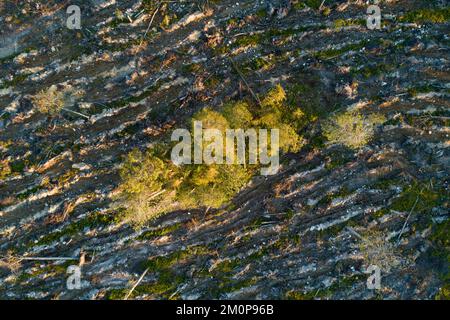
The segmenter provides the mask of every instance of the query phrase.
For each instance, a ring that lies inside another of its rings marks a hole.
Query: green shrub
[[[135,149],[127,155],[120,171],[122,182],[118,189],[118,198],[120,205],[126,208],[126,217],[128,221],[138,226],[153,218],[170,211],[206,207],[218,208],[227,203],[248,183],[258,166],[246,164],[190,164],[177,167],[172,163],[170,156],[172,143],[157,143],[145,153]],[[285,152],[296,152],[301,148],[302,139],[297,133],[297,128],[290,123],[291,115],[288,119],[283,115],[287,113],[292,114],[290,107],[286,103],[286,93],[281,86],[276,86],[263,97],[261,106],[249,104],[241,101],[227,104],[219,112],[206,108],[198,112],[193,116],[191,126],[193,131],[194,121],[202,121],[202,129],[218,129],[225,138],[227,129],[232,128],[246,129],[251,127],[255,128],[280,129],[280,149]],[[303,117],[302,111],[297,108],[295,117]],[[225,144],[222,155],[226,155]]]
[[[282,106],[286,99],[286,93],[282,86],[278,84],[277,86],[268,92],[268,93],[262,101],[261,103],[263,108],[276,109],[281,109]]]
[[[330,142],[342,144],[352,148],[358,148],[367,144],[373,136],[375,126],[383,123],[385,120],[384,116],[378,114],[374,114],[367,116],[365,116],[358,112],[354,111],[346,111],[327,121],[323,126],[324,135]]]
[[[127,155],[127,157],[121,169],[121,176],[127,178],[123,186],[130,193],[141,193],[145,191],[152,193],[160,191],[172,173],[170,164],[160,158],[155,151],[155,149],[149,149],[145,155],[136,149]]]
[[[360,252],[364,259],[366,266],[374,265],[386,272],[389,272],[391,268],[396,266],[400,263],[400,259],[396,248],[392,242],[388,241],[386,234],[380,231],[372,230],[367,230],[363,235],[359,243],[359,248]]]
[[[298,135],[296,126],[291,123],[292,117],[302,117],[303,113],[301,109],[297,109],[293,112],[286,103],[287,97],[286,93],[280,85],[277,85],[274,89],[270,90],[263,100],[261,102],[262,108],[259,112],[260,116],[252,122],[255,126],[270,129],[276,128],[280,130],[280,149],[284,152],[298,152],[303,143],[303,139]],[[285,116],[288,114],[294,116]]]
[[[230,200],[248,182],[251,177],[251,170],[246,168],[242,165],[198,165],[196,166],[191,166],[191,174],[182,185],[178,194],[178,199],[184,208],[207,207],[218,208]]]
[[[441,287],[438,293],[435,297],[435,300],[450,300],[450,283],[445,283],[443,287]]]
[[[52,86],[46,90],[41,91],[33,97],[33,101],[40,112],[46,114],[55,115],[59,113],[65,104],[65,96],[63,92],[58,90],[56,86]]]
[[[207,108],[200,111],[193,116],[192,121],[192,128],[193,126],[194,121],[201,121],[203,129],[217,129],[221,131],[221,132],[225,132],[226,129],[229,128],[229,124],[226,118],[220,113],[212,110],[208,108]]]
[[[320,98],[323,94],[317,87],[319,86],[318,79],[312,83],[297,83],[291,86],[288,91],[286,104],[287,106],[287,112],[284,113],[285,121],[290,123],[300,130],[307,124],[316,120],[320,117],[326,117],[329,113],[329,107],[322,103],[321,104]]]
[[[174,191],[179,183],[178,177],[179,169],[160,152],[161,149],[167,147],[158,145],[144,153],[136,149],[128,154],[120,170],[120,175],[122,179],[122,183],[119,187],[120,196],[119,197],[120,202],[126,209],[126,213],[125,218],[137,225],[141,225],[148,220],[166,212],[177,209],[173,201],[175,196]]]
[[[229,103],[224,106],[222,113],[229,123],[231,128],[240,128],[247,129],[253,120],[253,116],[249,110],[249,105],[245,102],[239,102],[235,103]]]
[[[8,160],[1,160],[0,163],[0,180],[2,180],[6,178],[11,174],[11,170],[10,165]]]

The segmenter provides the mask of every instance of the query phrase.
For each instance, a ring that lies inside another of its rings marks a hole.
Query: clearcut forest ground
[[[85,1],[13,1],[0,1],[0,299],[123,299],[145,269],[149,270],[129,298],[140,299],[448,299],[450,290],[448,197],[449,155],[449,10],[448,1],[380,1],[382,24],[380,31],[366,28],[366,1],[290,1],[221,0],[168,2],[99,0]],[[207,106],[216,111],[229,101],[254,101],[251,90],[261,98],[278,84],[285,89],[289,101],[311,115],[299,133],[305,141],[299,152],[283,154],[281,170],[274,176],[256,177],[219,210],[200,206],[168,213],[135,228],[123,219],[123,211],[114,205],[123,157],[135,148],[144,150],[179,126],[184,128],[194,114]],[[353,148],[327,140],[323,133],[323,123],[349,109],[364,115],[378,113],[386,118],[363,147]],[[53,86],[74,93],[71,101],[57,114],[45,114],[37,109],[35,96]],[[79,4],[82,14],[82,30],[66,29],[67,5]],[[82,283],[80,290],[67,290],[67,266],[81,263]],[[374,264],[381,266],[381,290],[367,290],[365,269]],[[75,261],[40,261],[23,257],[74,257]]]

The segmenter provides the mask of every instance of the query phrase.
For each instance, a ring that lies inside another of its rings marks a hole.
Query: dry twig
[[[253,97],[260,107],[263,107],[259,98],[254,92],[251,88],[249,84],[240,70],[231,57],[228,57],[233,67],[239,75],[248,89],[252,96]]]
[[[147,268],[142,274],[125,297],[124,300],[128,300],[128,299],[139,284],[143,279],[149,270],[149,268]]]
[[[417,196],[416,200],[408,215],[406,220],[399,234],[397,241],[397,246],[399,245],[401,238],[402,235],[405,229],[409,219],[413,212],[418,202],[419,198],[419,196]]]

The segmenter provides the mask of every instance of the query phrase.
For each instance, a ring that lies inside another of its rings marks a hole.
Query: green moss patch
[[[415,23],[447,23],[450,19],[450,8],[449,7],[441,9],[422,9],[409,12],[402,16],[398,19],[402,22]]]

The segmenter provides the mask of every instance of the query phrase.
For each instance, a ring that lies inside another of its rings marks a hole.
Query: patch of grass
[[[291,235],[279,237],[279,239],[243,258],[235,257],[232,259],[223,260],[216,264],[210,272],[204,274],[204,276],[209,277],[213,276],[217,281],[217,285],[213,290],[209,291],[213,298],[220,298],[223,293],[227,293],[239,290],[240,289],[254,285],[257,281],[257,277],[253,277],[245,279],[238,279],[236,275],[239,274],[239,270],[249,265],[257,263],[261,263],[261,259],[270,255],[275,252],[283,252],[288,245],[292,245],[299,246],[301,243],[300,236],[296,234],[289,234]],[[254,221],[254,226],[259,225],[259,219]]]
[[[383,208],[374,213],[372,217],[379,218],[389,213],[393,210],[403,212],[409,212],[414,206],[414,212],[426,214],[430,213],[434,207],[442,205],[448,197],[448,192],[438,186],[433,188],[427,183],[422,183],[418,181],[414,181],[414,182],[407,184],[399,196],[394,199],[389,207]],[[403,184],[397,177],[393,179],[381,179],[371,185],[371,188],[382,190],[388,190],[393,186]],[[415,205],[417,199],[417,204]]]
[[[445,23],[450,20],[450,7],[440,9],[421,9],[409,12],[402,16],[398,19],[402,22],[415,23]]]
[[[36,243],[33,241],[27,245],[28,247],[33,246],[46,245],[50,244],[64,236],[73,236],[83,231],[86,227],[91,228],[100,226],[104,226],[113,224],[118,223],[122,220],[123,216],[121,212],[118,212],[114,214],[107,214],[95,212],[83,219],[79,221],[71,223],[66,227],[59,231],[52,232],[47,234],[39,239]]]
[[[122,138],[131,136],[139,132],[140,132],[141,127],[139,123],[135,123],[125,127],[124,129],[119,132],[115,133],[118,138]]]
[[[17,195],[17,199],[22,200],[23,200],[27,198],[31,195],[36,193],[38,191],[42,189],[43,188],[39,185],[36,186],[21,193]]]
[[[234,276],[236,275],[235,269],[243,265],[243,262],[238,259],[233,260],[226,260],[221,262],[212,270],[211,274],[217,281],[217,285],[209,293],[215,298],[219,298],[223,293],[227,293],[237,291],[243,288],[251,286],[255,284],[257,279],[254,277],[246,279],[238,279]]]
[[[322,2],[321,0],[299,0],[301,1],[296,1],[294,4],[294,9],[299,10],[303,9],[306,7],[308,7],[312,9],[318,10]]]
[[[366,25],[366,21],[363,19],[338,19],[333,22],[335,28],[339,28],[351,26],[355,26],[359,25],[364,26]]]
[[[157,2],[153,0],[143,0],[141,6],[138,11],[142,10],[142,9],[146,11],[146,13],[150,13],[153,14],[153,13],[158,7],[158,2]]]
[[[234,281],[232,280],[227,283],[221,283],[220,288],[221,289],[225,292],[232,292],[237,291],[243,288],[249,287],[257,283],[257,278],[255,277],[254,277],[242,280],[236,280]]]
[[[157,281],[153,283],[139,285],[135,289],[130,297],[131,298],[143,295],[149,295],[164,299],[173,299],[178,297],[173,295],[179,285],[183,283],[184,277],[177,272],[180,269],[174,270],[175,265],[182,263],[191,258],[196,258],[199,256],[211,254],[208,248],[200,246],[194,246],[183,250],[177,251],[165,256],[154,257],[142,263],[141,267],[144,269],[149,268],[149,272],[157,274]],[[123,299],[128,293],[130,289],[126,288],[124,289],[113,289],[108,291],[105,296],[106,299],[115,300]]]
[[[336,49],[331,49],[320,51],[315,54],[315,57],[319,59],[326,60],[332,59],[342,55],[343,54],[352,51],[358,51],[365,47],[366,46],[368,42],[366,41],[361,41],[361,42],[344,46],[342,48]]]
[[[0,88],[0,89],[2,88],[15,87],[21,84],[22,83],[27,79],[30,74],[24,73],[26,74],[20,74],[16,76],[11,80],[9,81],[5,81],[3,84]]]
[[[221,83],[222,78],[220,76],[214,75],[210,75],[204,82],[204,84],[207,89],[214,89],[218,87]]]
[[[341,186],[341,188],[335,192],[333,192],[333,199],[342,198],[344,198],[350,196],[352,193],[353,195],[353,190],[349,189],[348,187],[344,185],[345,186]]]
[[[74,261],[65,261],[65,262],[57,264],[50,264],[40,268],[40,264],[37,265],[34,270],[28,273],[23,273],[19,275],[16,279],[17,284],[18,283],[22,283],[29,280],[33,278],[39,277],[41,275],[45,275],[46,277],[47,278],[52,276],[56,276],[65,274],[67,269],[69,266],[74,264]]]
[[[257,57],[241,65],[241,70],[246,74],[252,71],[264,71],[268,70],[272,68],[274,64],[273,57]]]
[[[149,284],[142,284],[137,286],[129,298],[132,298],[143,295],[147,295],[156,296],[160,297],[164,299],[168,299],[171,297],[171,293],[175,291],[178,285],[182,282],[182,278],[171,274],[163,276],[158,282]],[[112,300],[123,300],[128,293],[130,289],[113,289],[108,292],[105,299]]]
[[[134,96],[130,96],[125,98],[116,100],[108,104],[107,107],[108,108],[114,109],[119,108],[126,106],[131,103],[135,103],[140,101],[148,97],[158,90],[160,88],[161,84],[158,82],[138,95]],[[104,108],[95,111],[97,112],[94,113],[100,113],[103,109]]]
[[[22,173],[24,170],[26,166],[26,165],[25,161],[21,160],[17,160],[10,163],[10,169],[12,173]]]
[[[315,292],[312,292],[312,291],[304,293],[299,291],[294,290],[290,290],[285,294],[285,298],[288,300],[311,300],[315,298]]]
[[[301,130],[311,123],[322,117],[325,117],[330,111],[323,103],[322,105],[320,98],[323,94],[317,87],[319,86],[319,79],[312,79],[312,81],[303,83],[299,82],[290,86],[287,91],[287,101],[288,109],[285,115],[287,121],[291,123],[299,130]]]
[[[449,270],[450,262],[450,220],[448,219],[432,227],[433,231],[429,239],[433,242],[434,247],[433,251],[433,255],[441,259],[446,267],[442,272],[440,276],[444,284],[443,285],[435,297],[435,299],[440,300],[450,300],[450,268]]]
[[[335,292],[340,291],[346,290],[352,287],[355,283],[366,280],[366,275],[355,274],[357,275],[348,276],[343,278],[336,281],[330,286],[327,288],[315,290],[307,292],[302,292],[294,290],[290,290],[285,294],[285,298],[289,300],[309,300],[325,298],[331,297]]]
[[[440,246],[445,247],[450,249],[450,219],[447,220],[437,225],[434,232],[431,236],[431,240],[433,241]]]
[[[163,271],[190,258],[202,255],[206,255],[210,254],[210,250],[206,247],[202,246],[193,246],[183,250],[177,251],[165,256],[154,257],[146,261],[142,265],[142,269],[150,268],[148,269],[153,272]]]
[[[172,225],[154,230],[151,230],[143,232],[137,239],[140,240],[149,240],[169,234],[175,231],[181,227],[181,223],[177,223]]]
[[[69,62],[75,61],[84,55],[87,56],[91,54],[95,51],[95,45],[83,45],[78,42],[74,42],[74,43],[69,44],[67,50],[67,55],[64,60],[66,60]]]
[[[430,237],[430,240],[435,244],[436,248],[436,255],[444,259],[450,266],[450,221],[448,218],[447,220],[435,226],[433,232]],[[446,280],[450,280],[450,269],[444,276]]]
[[[372,214],[373,218],[378,219],[391,212],[390,211],[390,210],[386,208],[383,208],[377,211]]]
[[[450,300],[450,283],[448,283],[441,287],[438,293],[435,297],[435,300]]]
[[[326,17],[330,15],[331,13],[331,9],[328,7],[324,6],[321,11],[321,14]]]
[[[343,198],[344,198],[354,193],[345,186],[343,186],[338,190],[336,191],[331,193],[327,193],[318,203],[318,204],[323,205],[329,205],[334,199]]]
[[[398,178],[390,179],[392,178],[380,178],[380,179],[371,184],[370,187],[374,189],[383,190],[388,190],[397,183],[401,183],[400,182]]]
[[[415,212],[424,213],[429,213],[433,207],[437,206],[445,201],[445,199],[448,195],[448,193],[446,194],[445,190],[440,190],[436,188],[431,188],[429,184],[426,184],[418,182],[413,182],[405,188],[398,198],[394,199],[390,208],[397,211],[408,212],[412,209],[417,199],[417,203],[414,209]]]
[[[245,232],[253,231],[259,229],[259,228],[262,224],[263,220],[262,218],[258,218],[254,220],[249,224],[245,226],[244,231]]]
[[[328,170],[332,170],[336,168],[340,167],[348,163],[353,160],[353,153],[349,153],[349,149],[342,150],[340,147],[338,150],[333,150],[327,157],[327,161],[325,166]]]
[[[427,93],[435,91],[439,91],[439,88],[436,87],[430,84],[426,84],[421,86],[408,88],[408,92],[412,97],[416,97],[418,95],[422,93]]]
[[[357,75],[361,75],[366,79],[379,76],[384,75],[392,71],[396,68],[395,66],[390,64],[380,63],[381,64],[376,64],[368,65],[358,70],[351,70],[351,73],[356,76]]]
[[[242,261],[239,259],[235,259],[233,260],[224,260],[219,263],[215,265],[214,270],[215,273],[219,274],[223,274],[232,272],[237,268],[242,265]]]
[[[238,37],[236,41],[234,42],[233,47],[242,47],[253,46],[257,45],[261,43],[263,39],[263,35],[260,33],[256,33],[258,34],[252,34]]]
[[[298,28],[276,29],[268,29],[263,33],[255,33],[243,35],[237,38],[236,41],[229,47],[232,48],[246,47],[250,46],[252,47],[266,43],[267,41],[271,41],[275,38],[286,39],[299,33],[310,30],[317,30],[325,28],[325,26],[307,26]]]
[[[256,16],[260,18],[264,18],[268,16],[267,10],[264,8],[262,8],[258,10],[257,9]]]
[[[197,74],[205,71],[205,70],[202,64],[198,63],[193,63],[185,65],[181,68],[184,73]]]

